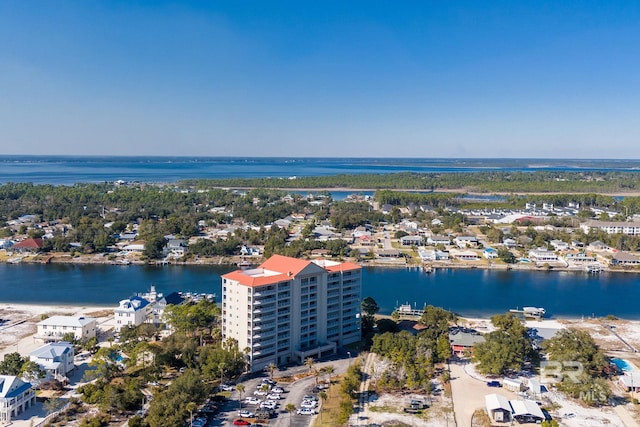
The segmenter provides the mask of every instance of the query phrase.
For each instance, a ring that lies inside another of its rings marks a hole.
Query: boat
[[[524,318],[540,319],[544,317],[547,311],[543,308],[539,307],[526,306],[521,309],[523,310],[515,309],[508,310],[512,313],[522,314]]]
[[[252,267],[252,265],[249,261],[245,260],[244,260],[236,265],[242,270],[246,270]]]

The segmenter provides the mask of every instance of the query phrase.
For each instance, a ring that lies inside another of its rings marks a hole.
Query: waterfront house
[[[564,254],[563,258],[565,262],[566,262],[568,266],[580,266],[588,264],[592,264],[597,262],[597,257],[593,255],[590,255],[585,252],[581,251],[582,252],[571,252]]]
[[[620,251],[614,254],[610,264],[617,266],[635,266],[640,265],[640,259],[628,252]]]
[[[36,395],[31,384],[15,376],[4,375],[0,375],[0,424],[11,424],[12,419],[34,405],[36,402]]]
[[[382,249],[377,251],[376,252],[376,256],[382,258],[396,258],[400,257],[401,253],[399,250],[395,249]]]
[[[133,296],[133,297],[126,299],[120,301],[118,307],[114,309],[115,330],[118,332],[125,326],[135,327],[144,323],[150,316],[152,309],[148,300],[145,299],[138,296]]]
[[[434,246],[441,245],[447,246],[451,244],[449,237],[445,236],[437,235],[432,235],[427,238],[427,244]]]
[[[462,331],[458,331],[449,335],[449,339],[452,351],[454,355],[461,356],[465,356],[467,353],[472,351],[474,346],[480,343],[485,342],[485,337],[477,333],[471,333]]]
[[[55,379],[62,380],[66,378],[67,374],[75,368],[74,361],[75,352],[73,345],[67,342],[57,342],[46,344],[33,351],[29,355],[29,359],[39,365],[46,373],[46,380]]]
[[[529,258],[534,262],[539,263],[556,262],[558,261],[558,257],[555,253],[544,248],[538,248],[529,251]]]
[[[423,236],[410,235],[408,236],[404,236],[400,239],[402,246],[419,246],[423,244]]]
[[[247,256],[259,256],[260,254],[260,249],[256,247],[251,247],[247,245],[243,245],[240,250],[240,255]]]
[[[81,342],[96,336],[97,328],[97,319],[90,317],[63,316],[52,316],[37,323],[37,330],[35,338],[46,342],[53,341],[60,341],[66,333],[73,333],[75,341]]]
[[[459,260],[466,261],[476,261],[480,258],[479,257],[477,253],[473,251],[467,251],[451,250],[451,255],[455,258]]]
[[[18,252],[29,252],[33,253],[37,252],[41,250],[43,246],[43,238],[28,238],[24,240],[15,244],[11,248],[12,250]]]
[[[488,247],[483,250],[483,257],[487,259],[494,259],[498,258],[498,252],[496,249],[489,247]]]
[[[485,395],[485,404],[487,411],[489,415],[494,422],[511,422],[511,417],[512,409],[508,399],[500,394],[493,394]]]
[[[184,239],[170,239],[166,244],[163,249],[163,254],[165,257],[170,256],[170,257],[179,258],[184,257],[187,252],[187,245]]]
[[[129,253],[142,253],[144,250],[145,246],[145,242],[143,241],[134,241],[122,247],[122,251]]]
[[[423,262],[431,261],[448,260],[449,258],[449,251],[434,250],[422,248],[418,252],[419,256]]]

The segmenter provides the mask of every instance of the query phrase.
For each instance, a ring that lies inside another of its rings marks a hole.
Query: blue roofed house
[[[493,259],[498,258],[498,252],[496,249],[489,247],[488,247],[483,250],[483,254],[484,258],[489,259]]]
[[[66,379],[68,373],[75,368],[74,361],[75,352],[73,345],[67,342],[57,342],[46,344],[31,352],[29,355],[30,360],[38,364],[46,373],[46,379],[55,379],[62,380]]]
[[[0,375],[0,424],[10,424],[12,419],[34,405],[36,401],[36,395],[30,383],[26,382],[15,376],[4,375]]]
[[[115,330],[118,332],[124,327],[130,326],[135,327],[146,322],[151,313],[150,301],[138,296],[133,296],[133,297],[126,299],[120,301],[118,307],[114,309]]]

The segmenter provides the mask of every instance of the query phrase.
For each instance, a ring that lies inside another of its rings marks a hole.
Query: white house
[[[168,241],[163,249],[163,254],[165,257],[168,256],[178,258],[184,257],[187,252],[187,245],[184,239],[172,239]]]
[[[529,258],[534,262],[557,262],[558,258],[556,254],[552,251],[547,250],[543,248],[537,248],[529,251]]]
[[[400,239],[403,246],[419,246],[423,244],[423,240],[422,236],[412,235],[407,235],[409,236],[404,236]]]
[[[479,257],[477,253],[473,251],[461,251],[455,250],[457,251],[452,251],[451,254],[454,258],[465,261],[475,261],[479,259]]]
[[[496,249],[489,247],[484,249],[483,254],[484,258],[489,259],[494,259],[498,258],[498,252]]]
[[[66,333],[72,332],[76,341],[83,341],[96,336],[97,328],[97,319],[90,317],[58,316],[52,316],[43,320],[37,324],[37,330],[35,338],[46,341],[60,341]]]
[[[454,243],[460,248],[476,247],[478,245],[478,241],[476,237],[474,236],[458,236],[454,238]]]
[[[130,253],[141,253],[143,252],[145,247],[145,243],[141,241],[134,241],[122,247],[122,251]]]
[[[133,297],[126,299],[120,301],[118,307],[114,309],[115,330],[118,332],[124,327],[129,326],[135,327],[145,322],[151,313],[151,307],[149,301],[143,298],[134,295]]]
[[[15,376],[0,375],[0,424],[10,424],[12,419],[32,406],[36,403],[36,395],[30,383],[26,382]]]
[[[443,245],[447,246],[451,244],[449,237],[445,236],[437,235],[432,235],[427,238],[427,244],[435,246],[439,245]]]
[[[569,244],[561,240],[558,240],[554,239],[549,242],[551,246],[553,246],[556,250],[561,251],[565,251],[569,249]]]
[[[75,368],[74,361],[75,352],[73,345],[67,342],[57,342],[55,343],[49,343],[35,350],[29,354],[30,360],[40,365],[47,374],[47,379],[58,379],[61,377],[66,377],[68,373]]]

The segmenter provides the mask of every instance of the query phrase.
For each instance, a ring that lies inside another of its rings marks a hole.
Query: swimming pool
[[[615,364],[617,368],[624,372],[629,372],[633,371],[633,368],[626,360],[618,358],[614,358],[610,361]]]

